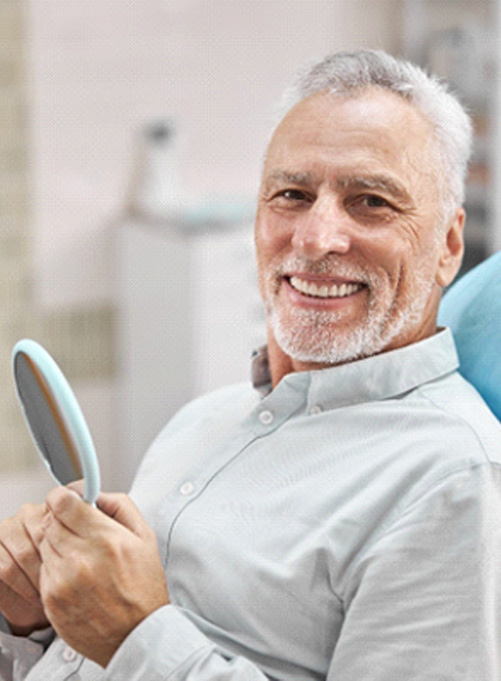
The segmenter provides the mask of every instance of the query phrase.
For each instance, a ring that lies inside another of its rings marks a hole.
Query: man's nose
[[[334,202],[328,201],[321,202],[317,201],[306,214],[302,214],[296,225],[292,239],[292,245],[297,254],[312,260],[316,260],[332,252],[345,255],[350,249],[351,243],[349,228],[347,224],[348,216]]]

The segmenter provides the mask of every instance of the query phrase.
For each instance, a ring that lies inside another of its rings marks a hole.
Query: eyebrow
[[[412,204],[412,198],[403,185],[396,181],[391,177],[385,174],[370,175],[350,176],[339,178],[336,183],[339,188],[346,189],[360,189],[377,190],[382,191],[391,195],[396,199],[407,204]]]
[[[314,183],[314,174],[307,172],[302,172],[296,173],[283,170],[275,170],[270,173],[266,179],[266,184],[268,185],[276,182],[289,184],[308,185]]]

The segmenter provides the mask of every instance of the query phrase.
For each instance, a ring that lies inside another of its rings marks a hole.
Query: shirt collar
[[[266,345],[264,345],[254,351],[252,355],[251,374],[253,387],[264,396],[270,393],[272,388],[269,364],[268,350]]]
[[[324,369],[287,375],[281,382],[286,379],[291,388],[297,382],[297,389],[301,386],[308,391],[307,399],[308,407],[319,405],[324,409],[328,409],[385,399],[401,395],[423,384],[437,379],[456,370],[460,365],[451,331],[447,328],[440,330],[434,335],[416,343],[360,360]],[[253,355],[252,374],[254,386],[264,397],[272,392],[267,349],[265,345]],[[309,381],[304,380],[304,373],[309,375]]]

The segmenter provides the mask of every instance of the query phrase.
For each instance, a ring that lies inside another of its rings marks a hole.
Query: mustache
[[[283,261],[278,267],[276,271],[277,276],[284,276],[292,272],[296,274],[301,273],[306,274],[336,277],[340,277],[367,284],[372,284],[377,276],[373,270],[369,270],[363,266],[349,263],[334,256],[327,256],[319,260],[313,261],[303,258],[295,256]]]

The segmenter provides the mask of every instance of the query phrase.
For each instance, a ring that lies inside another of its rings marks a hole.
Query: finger
[[[99,529],[112,529],[113,520],[138,536],[147,536],[151,535],[151,529],[142,516],[139,510],[132,500],[127,495],[119,493],[100,493],[97,502],[98,509],[83,501],[76,492],[65,487],[59,487],[52,490],[48,496],[46,502],[53,515],[70,530],[82,538],[95,536]]]
[[[70,483],[65,487],[77,493],[80,497],[84,498],[85,487],[85,483],[83,479],[81,479]]]
[[[40,571],[40,583],[42,586],[42,574],[44,573],[49,574],[55,570],[53,569],[59,565],[63,557],[57,550],[46,536],[40,546],[40,552],[42,560]]]
[[[83,501],[77,492],[66,487],[57,487],[48,494],[46,501],[47,506],[54,517],[70,531],[79,536],[87,536],[92,533],[91,526],[95,520],[93,518],[97,513],[96,509],[89,504]]]
[[[48,543],[54,552],[61,557],[76,549],[80,548],[83,541],[81,537],[70,530],[55,517],[51,516],[44,525],[44,538],[43,543]]]
[[[39,548],[40,544],[43,539],[44,535],[44,522],[43,520],[40,522],[36,522],[36,523],[28,521],[25,523],[25,527],[26,531],[29,536],[32,543],[39,555]],[[47,515],[51,512],[47,510]]]
[[[3,542],[3,547],[7,550],[19,569],[26,577],[38,594],[39,588],[39,578],[41,558],[38,548],[32,541],[27,532],[25,539],[21,542],[17,541],[15,545],[8,542]]]
[[[97,505],[99,509],[108,516],[131,531],[138,536],[145,536],[151,532],[151,528],[146,522],[141,513],[136,505],[128,495],[121,493],[101,493],[97,500]]]
[[[41,532],[43,512],[42,507],[37,507],[25,506],[20,513],[8,522],[4,523],[2,535],[0,539],[3,547],[9,554],[11,558],[16,564],[19,570],[23,572],[38,592],[39,578],[40,557],[38,549],[32,538],[29,528]]]
[[[27,515],[23,522],[26,533],[36,551],[39,553],[38,549],[44,535],[44,524],[46,520],[50,515],[50,511],[47,506],[45,504],[38,506],[36,512]]]
[[[28,601],[35,602],[39,600],[38,583],[37,581],[37,588],[33,585],[32,581],[18,564],[8,549],[2,543],[0,546],[0,581],[13,591]]]

